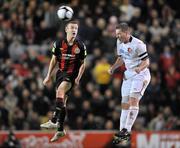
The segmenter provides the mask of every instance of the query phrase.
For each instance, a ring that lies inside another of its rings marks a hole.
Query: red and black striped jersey
[[[85,58],[87,54],[86,49],[86,47],[83,42],[77,39],[75,39],[73,45],[69,45],[66,39],[63,40],[55,41],[52,49],[52,53],[56,56],[57,60],[59,63],[59,69],[63,72],[65,72],[69,74],[76,73],[78,74],[79,70],[79,69]]]

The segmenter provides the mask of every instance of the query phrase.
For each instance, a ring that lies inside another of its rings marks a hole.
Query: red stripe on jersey
[[[62,58],[64,53],[65,55],[67,51],[67,45],[63,39],[62,45],[62,49],[59,50],[61,50]],[[61,59],[60,66],[59,65],[60,69],[61,71],[62,69],[62,72],[65,66],[65,60],[67,59],[63,58],[65,59]]]
[[[71,59],[73,60],[70,60],[69,65],[69,69],[68,67],[67,73],[72,73],[74,70],[75,63],[75,59]],[[72,48],[71,53],[71,54],[76,56],[75,49],[79,47],[75,44]]]

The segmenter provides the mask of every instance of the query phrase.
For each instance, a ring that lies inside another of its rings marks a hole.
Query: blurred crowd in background
[[[119,120],[121,108],[121,95],[120,91],[124,68],[122,65],[111,77],[107,71],[116,58],[116,46],[115,27],[120,22],[128,22],[131,27],[132,34],[146,43],[151,63],[150,67],[152,78],[148,88],[140,104],[140,113],[133,128],[138,131],[145,130],[176,130],[180,129],[180,119],[179,115],[180,111],[180,33],[180,15],[178,11],[178,6],[174,0],[97,0],[81,0],[63,1],[48,0],[50,1],[38,0],[1,0],[0,3],[0,130],[6,130],[10,129],[21,130],[39,130],[41,123],[46,121],[51,118],[55,102],[55,77],[52,77],[52,82],[46,87],[43,86],[42,82],[46,74],[51,56],[50,50],[54,40],[64,37],[64,28],[65,22],[60,21],[57,17],[56,11],[60,5],[67,4],[73,8],[74,12],[74,19],[79,20],[79,32],[78,37],[86,43],[88,53],[86,70],[79,86],[75,86],[70,95],[68,102],[68,116],[66,120],[66,128],[72,129],[99,130],[119,129]]]

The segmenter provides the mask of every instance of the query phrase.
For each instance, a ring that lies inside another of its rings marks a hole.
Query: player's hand
[[[113,69],[111,67],[108,71],[108,72],[111,76],[113,73]]]
[[[75,84],[78,85],[79,85],[80,80],[81,79],[77,77],[75,80]]]
[[[43,85],[46,86],[47,86],[47,85],[50,81],[50,77],[46,76],[46,77],[43,81]]]
[[[141,70],[139,69],[141,68],[137,67],[133,70],[135,70],[135,72],[139,74]]]

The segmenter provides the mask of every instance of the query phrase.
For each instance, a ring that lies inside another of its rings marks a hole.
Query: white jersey
[[[143,59],[147,58],[148,56],[146,45],[140,40],[132,36],[131,35],[130,41],[127,43],[121,43],[118,39],[117,42],[117,53],[119,57],[120,55],[125,64],[126,69],[127,69],[124,74],[124,77],[122,86],[121,91],[122,97],[126,97],[131,95],[129,94],[140,92],[141,95],[143,95],[145,90],[147,87],[149,83],[151,78],[150,73],[148,68],[146,68],[139,73],[136,73],[134,69],[134,68],[139,66]]]
[[[143,41],[140,40],[132,36],[131,35],[130,42],[126,43],[121,43],[118,38],[117,41],[117,52],[118,56],[121,56],[125,64],[126,69],[130,71],[132,70],[140,64],[143,59],[147,58],[148,54],[147,51],[146,46],[143,42]]]

